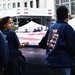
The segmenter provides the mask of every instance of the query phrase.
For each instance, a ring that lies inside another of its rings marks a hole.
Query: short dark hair
[[[56,11],[57,16],[57,20],[66,20],[64,19],[68,18],[68,11],[67,7],[63,6],[59,6]]]

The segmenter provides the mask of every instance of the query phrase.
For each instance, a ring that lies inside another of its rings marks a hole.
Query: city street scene
[[[1,68],[0,75],[75,75],[75,69],[74,71],[75,63],[75,24],[75,0],[0,0],[0,29],[6,41],[8,49],[8,58],[6,66],[4,66]],[[4,58],[4,60],[7,60],[3,57],[2,59],[0,58],[0,61]],[[1,53],[0,57],[2,55],[3,56]],[[4,71],[3,69],[4,67]],[[16,65],[18,66],[15,66]]]

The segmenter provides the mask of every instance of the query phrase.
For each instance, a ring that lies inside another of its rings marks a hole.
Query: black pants
[[[66,75],[65,72],[64,68],[54,68],[52,69],[53,68],[50,69],[51,75]]]
[[[4,73],[4,67],[3,69],[0,65],[0,75],[3,75]]]
[[[25,71],[26,65],[25,57],[22,55],[18,55],[20,56],[14,56],[9,58],[8,64],[6,68],[5,67],[4,75],[25,75]]]
[[[52,68],[48,67],[50,71],[51,75],[66,75],[65,70],[65,68]],[[75,67],[71,67],[70,74],[71,75],[75,75]]]

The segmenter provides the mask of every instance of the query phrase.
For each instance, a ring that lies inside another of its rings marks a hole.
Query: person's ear
[[[57,19],[57,15],[54,15],[55,19]]]
[[[68,15],[65,20],[67,23],[69,19]]]

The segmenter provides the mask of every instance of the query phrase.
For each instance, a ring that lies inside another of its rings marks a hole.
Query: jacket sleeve
[[[49,28],[45,35],[39,43],[38,46],[40,48],[46,49],[47,40],[49,31]]]
[[[0,63],[2,67],[5,67],[7,65],[9,53],[8,48],[8,44],[7,46],[6,40],[3,34],[2,33],[1,31],[0,34]]]
[[[67,52],[72,55],[75,56],[75,32],[71,26],[67,25],[65,29],[65,40],[67,45],[68,51]]]

